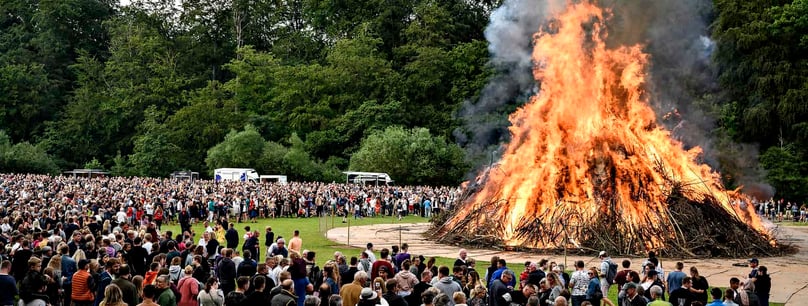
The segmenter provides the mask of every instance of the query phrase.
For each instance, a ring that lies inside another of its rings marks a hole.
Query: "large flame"
[[[639,231],[643,224],[654,224],[661,234],[678,230],[665,206],[674,185],[670,182],[681,182],[681,193],[691,202],[702,203],[707,199],[762,233],[764,229],[751,206],[738,205],[743,196],[723,188],[718,174],[699,162],[700,147],[687,150],[659,125],[643,91],[648,57],[639,45],[607,48],[603,11],[592,3],[570,4],[553,22],[551,28],[536,35],[533,56],[535,64],[534,75],[542,89],[528,103],[510,116],[512,140],[507,146],[497,167],[489,171],[484,185],[448,222],[449,226],[464,220],[499,223],[502,232],[496,234],[508,245],[542,248],[570,247],[583,237],[557,232],[546,239],[538,240],[518,232],[529,222],[562,223],[563,228],[573,228],[604,214],[624,219],[616,229],[628,233]],[[657,234],[644,237],[643,243],[647,249],[665,248],[666,237]],[[474,204],[497,202],[493,212],[476,214]]]

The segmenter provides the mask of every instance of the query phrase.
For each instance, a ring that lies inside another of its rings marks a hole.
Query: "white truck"
[[[251,168],[219,168],[214,170],[214,179],[216,182],[227,181],[238,181],[245,182],[249,181],[254,182],[259,182],[259,176],[256,170]]]

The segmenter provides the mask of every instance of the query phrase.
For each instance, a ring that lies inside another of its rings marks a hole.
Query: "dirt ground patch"
[[[791,226],[777,228],[778,236],[781,241],[794,244],[799,250],[797,254],[780,257],[760,258],[760,264],[768,267],[773,283],[770,301],[784,303],[788,305],[805,305],[808,300],[808,241],[808,227]],[[431,226],[427,223],[397,225],[391,224],[350,227],[350,245],[362,249],[368,241],[378,246],[390,246],[404,242],[410,244],[410,253],[452,258],[456,257],[460,247],[433,243],[423,235]],[[706,276],[710,285],[728,287],[730,277],[744,278],[750,272],[748,267],[733,265],[737,264],[745,264],[748,258],[728,259],[693,259],[661,258],[662,265],[666,272],[673,271],[676,261],[683,261],[686,270],[695,265],[702,275]],[[566,267],[571,267],[575,260],[584,260],[588,266],[597,264],[597,258],[577,256],[549,255],[488,249],[467,249],[469,256],[478,261],[478,268],[486,265],[494,254],[515,263],[544,258],[560,263],[566,262]],[[326,234],[326,238],[339,243],[348,244],[348,227],[330,229]],[[631,258],[634,267],[638,266],[642,258]],[[613,258],[618,262],[625,258],[617,257]]]

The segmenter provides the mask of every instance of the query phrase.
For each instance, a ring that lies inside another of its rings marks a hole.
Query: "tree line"
[[[455,144],[453,132],[463,128],[464,120],[456,115],[464,101],[474,103],[496,68],[492,67],[483,33],[490,14],[502,1],[385,0],[184,0],[178,8],[173,0],[137,0],[123,7],[115,0],[8,0],[0,2],[0,139],[0,167],[1,171],[49,172],[88,165],[106,168],[118,175],[164,176],[177,169],[192,169],[207,173],[217,167],[254,167],[261,173],[284,173],[295,179],[331,181],[344,169],[388,172],[401,183],[456,184],[473,166],[489,159],[467,155]],[[806,1],[759,1],[715,0],[711,31],[718,45],[713,59],[718,68],[722,94],[708,100],[706,108],[719,120],[714,132],[716,138],[760,144],[760,163],[780,195],[791,198],[808,198],[807,126],[808,66],[808,27]],[[506,112],[490,115],[507,117]],[[728,173],[735,171],[725,162]]]

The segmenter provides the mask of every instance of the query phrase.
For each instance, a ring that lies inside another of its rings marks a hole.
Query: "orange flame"
[[[565,241],[560,237],[541,245],[518,234],[517,230],[526,220],[539,219],[548,222],[559,222],[549,217],[560,212],[581,217],[566,220],[568,226],[591,220],[598,214],[610,212],[625,219],[624,225],[651,222],[665,226],[672,223],[665,207],[666,195],[670,193],[672,179],[687,185],[684,195],[692,201],[701,202],[708,197],[714,197],[723,208],[764,234],[764,228],[750,205],[743,207],[735,203],[744,197],[733,191],[725,190],[717,173],[697,161],[702,151],[697,147],[687,151],[672,138],[670,132],[660,127],[643,91],[648,57],[639,45],[608,48],[604,42],[606,35],[602,10],[590,3],[568,4],[566,11],[557,16],[552,30],[536,34],[533,58],[535,63],[534,76],[541,85],[541,91],[525,105],[510,116],[512,140],[507,146],[498,167],[488,173],[488,179],[482,189],[471,198],[469,203],[484,203],[500,200],[508,205],[498,204],[493,213],[475,215],[471,206],[466,205],[448,221],[450,225],[471,216],[478,222],[504,222],[501,237],[507,245],[547,248],[570,247],[577,236]],[[664,248],[663,237],[653,237],[644,242],[647,249]]]

